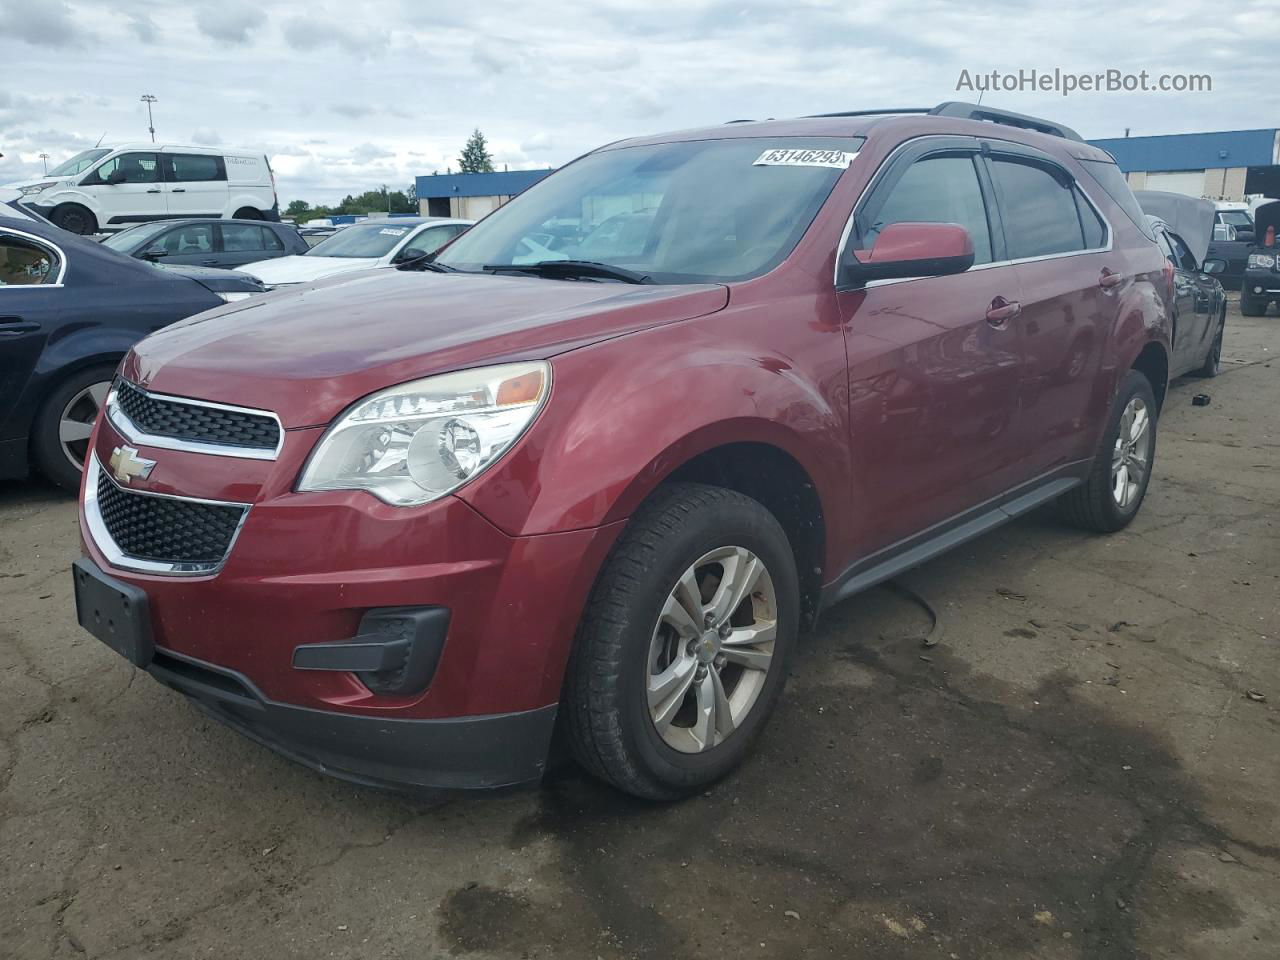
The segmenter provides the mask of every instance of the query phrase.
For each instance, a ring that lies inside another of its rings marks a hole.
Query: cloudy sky
[[[477,126],[488,136],[499,169],[556,166],[597,145],[627,136],[729,120],[974,99],[955,87],[961,71],[1036,69],[1089,73],[1106,70],[1209,74],[1212,93],[1078,93],[1068,97],[1032,91],[986,95],[984,102],[1058,119],[1093,137],[1265,127],[1280,125],[1280,94],[1275,59],[1280,49],[1280,21],[1271,2],[1171,0],[1158,4],[1028,2],[993,0],[971,7],[932,0],[910,2],[629,0],[448,2],[387,0],[352,3],[193,0],[181,6],[138,0],[86,3],[63,0],[0,0],[0,183],[41,173],[41,151],[55,163],[103,138],[104,145],[147,138],[143,92],[156,95],[156,136],[163,141],[260,147],[273,158],[282,203],[298,198],[323,203],[385,183],[400,189],[418,175],[452,166],[468,133]]]

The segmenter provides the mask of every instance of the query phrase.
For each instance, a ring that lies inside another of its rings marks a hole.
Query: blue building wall
[[[1275,128],[1264,129],[1090,140],[1090,143],[1111,153],[1123,171],[1163,172],[1272,165],[1275,161]]]
[[[416,177],[416,189],[419,200],[434,198],[490,196],[509,196],[518,194],[549,174],[552,170],[508,171],[489,173],[434,175]]]

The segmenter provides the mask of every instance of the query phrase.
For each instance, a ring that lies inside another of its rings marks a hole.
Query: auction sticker
[[[802,149],[771,149],[764,152],[754,161],[753,165],[810,166],[836,168],[845,168],[857,156],[857,152],[834,150]]]
[[[407,232],[407,228],[384,228],[379,231],[380,235],[398,236],[402,236]]]

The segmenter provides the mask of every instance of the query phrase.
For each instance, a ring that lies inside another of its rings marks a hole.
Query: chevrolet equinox
[[[362,783],[404,787],[495,787],[539,778],[556,735],[589,771],[631,794],[668,800],[705,787],[741,761],[778,702],[797,637],[829,606],[1051,500],[1071,522],[1102,533],[1122,529],[1138,511],[1150,480],[1159,411],[1169,378],[1205,360],[1171,344],[1173,276],[1115,162],[1068,129],[1036,118],[954,102],[931,109],[739,123],[616,142],[577,159],[511,201],[434,255],[222,306],[148,336],[123,361],[91,442],[80,513],[84,552],[73,571],[80,624],[224,724],[312,768]]]

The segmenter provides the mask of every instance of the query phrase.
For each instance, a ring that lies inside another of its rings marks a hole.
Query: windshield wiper
[[[441,273],[461,272],[456,268],[435,262],[436,253],[432,252],[396,265],[398,270],[423,270]]]
[[[486,272],[520,272],[555,278],[596,278],[611,279],[634,284],[654,283],[649,275],[639,273],[623,268],[600,262],[568,259],[569,260],[546,260],[528,264],[490,264],[483,267]]]

